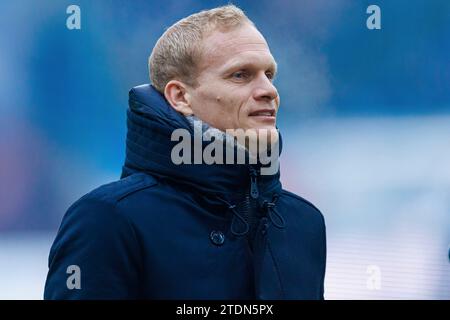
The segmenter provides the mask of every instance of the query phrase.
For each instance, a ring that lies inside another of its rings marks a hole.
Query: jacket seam
[[[285,292],[283,287],[281,278],[279,269],[277,264],[274,258],[273,253],[271,247],[270,241],[267,242],[267,247],[269,251],[270,255],[274,265],[278,280],[279,287],[281,292],[281,298],[285,297]]]
[[[132,190],[130,190],[123,194],[119,197],[116,199],[116,203],[120,202],[121,201],[127,197],[137,192],[141,191],[145,189],[150,188],[157,185],[157,182],[155,181],[150,184],[146,184],[143,186],[136,188],[132,188]]]
[[[118,205],[118,201],[116,201],[113,205],[112,212],[113,210],[114,215],[121,216],[124,220],[131,232],[131,235],[137,248],[139,252],[139,253],[138,257],[137,255],[139,272],[138,279],[138,285],[139,291],[141,290],[141,286],[142,280],[141,278],[143,273],[144,267],[142,260],[143,254],[142,256],[143,251],[137,236],[136,231],[128,216],[119,212],[117,207]]]

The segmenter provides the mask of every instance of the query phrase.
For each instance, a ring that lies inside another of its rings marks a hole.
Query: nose
[[[258,82],[257,81],[256,86],[254,90],[254,99],[257,101],[263,101],[270,102],[278,97],[278,93],[276,88],[273,84],[271,80],[267,77],[265,73],[262,73],[264,74],[258,78],[260,78]]]

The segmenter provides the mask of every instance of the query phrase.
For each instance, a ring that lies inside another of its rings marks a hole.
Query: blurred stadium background
[[[325,293],[326,299],[450,299],[450,0],[373,1],[355,0],[263,1],[235,1],[255,22],[267,39],[279,64],[279,76],[276,82],[281,98],[280,126],[285,141],[282,159],[282,176],[285,187],[309,199],[319,207],[326,217],[328,236],[328,258]],[[228,3],[224,1],[77,0],[72,2],[59,0],[18,0],[0,2],[0,299],[41,299],[46,275],[48,252],[64,212],[73,201],[98,185],[118,179],[124,156],[126,126],[125,117],[128,89],[148,81],[147,58],[160,34],[175,21],[193,12]],[[366,9],[371,3],[381,7],[382,30],[368,30]],[[71,3],[81,7],[81,30],[68,30],[66,9]]]

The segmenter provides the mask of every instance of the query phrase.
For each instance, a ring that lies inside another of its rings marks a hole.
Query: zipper
[[[257,199],[259,196],[259,192],[257,183],[258,171],[251,166],[250,167],[250,195],[253,199]]]
[[[249,166],[250,176],[250,190],[247,192],[243,206],[243,208],[247,216],[246,218],[248,223],[250,227],[249,234],[247,235],[247,239],[251,252],[253,252],[254,243],[254,238],[257,227],[259,224],[259,218],[257,204],[257,200],[259,197],[258,182],[258,178],[259,172],[253,166]]]

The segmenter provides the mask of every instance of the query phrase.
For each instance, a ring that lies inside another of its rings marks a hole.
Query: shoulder
[[[281,194],[289,198],[294,201],[299,205],[305,206],[315,211],[320,214],[322,214],[320,210],[313,204],[309,201],[302,197],[289,191],[283,189]]]
[[[116,224],[120,221],[126,220],[126,217],[118,217],[120,210],[117,210],[118,204],[125,199],[146,189],[151,188],[157,185],[157,180],[152,176],[142,173],[137,173],[122,179],[101,186],[84,195],[70,206],[63,219],[63,223],[77,224],[77,222],[82,222],[84,226],[88,225],[109,224],[107,225]],[[109,219],[113,214],[115,219]]]
[[[52,249],[53,255],[57,249],[64,247],[71,247],[75,245],[79,246],[92,247],[96,244],[101,245],[107,240],[111,244],[118,239],[129,239],[133,242],[134,232],[134,227],[132,222],[127,215],[117,208],[117,204],[131,195],[156,185],[157,183],[154,177],[144,174],[138,173],[114,182],[103,185],[86,194],[72,204],[67,210],[62,220]]]
[[[142,173],[136,173],[122,179],[101,186],[88,193],[78,200],[78,202],[83,201],[95,201],[102,202],[108,204],[113,205],[123,200],[129,196],[135,193],[140,191],[157,185],[157,180],[153,176]]]
[[[157,185],[157,181],[153,176],[142,173],[136,173],[124,178],[101,186],[84,195],[71,206],[68,211],[81,205],[87,205],[103,207],[115,207],[120,202],[134,194]]]
[[[292,206],[296,212],[300,213],[303,215],[311,218],[320,220],[320,223],[324,225],[325,224],[324,217],[322,213],[314,204],[302,197],[289,191],[283,189],[281,193],[282,197],[289,203],[287,204]]]
[[[143,174],[136,174],[128,177],[99,187],[80,198],[68,209],[63,218],[55,239],[51,248],[48,260],[49,270],[45,287],[45,298],[73,298],[118,297],[133,295],[134,289],[139,287],[139,281],[137,276],[140,266],[140,242],[137,236],[135,226],[129,217],[118,209],[117,204],[130,196],[157,184],[153,177]],[[85,289],[81,291],[68,291],[66,286],[67,268],[71,265],[77,265],[83,273],[83,281]],[[120,278],[125,282],[116,281]]]

